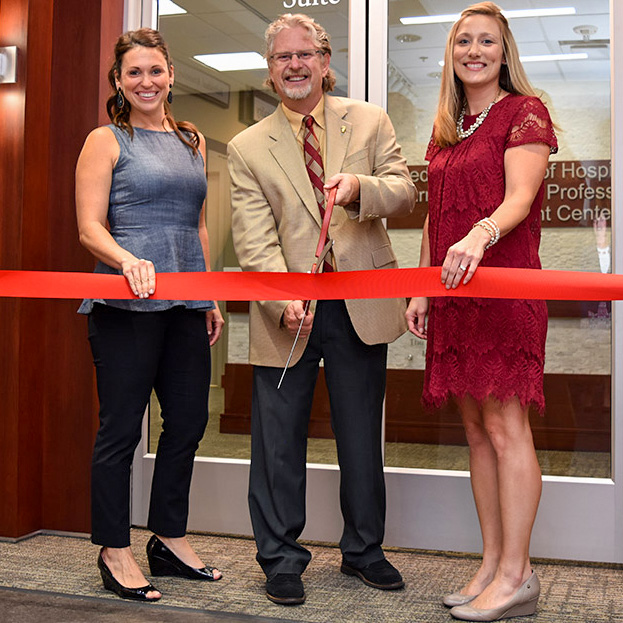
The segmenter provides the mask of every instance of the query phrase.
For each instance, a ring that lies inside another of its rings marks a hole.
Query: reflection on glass
[[[610,227],[611,219],[609,2],[602,0],[578,4],[574,15],[513,19],[511,25],[522,56],[582,54],[581,60],[529,62],[524,65],[532,84],[541,91],[554,120],[559,127],[559,153],[550,159],[542,218],[541,261],[545,269],[605,272],[610,270]],[[610,478],[610,437],[611,325],[609,302],[554,302],[549,303],[549,322],[545,369],[546,417],[530,417],[543,474]],[[450,23],[403,25],[401,18],[414,16],[412,6],[398,0],[389,0],[388,110],[418,189],[418,202],[413,217],[389,223],[391,240],[402,267],[414,267],[418,259],[422,224],[427,211],[427,182],[424,155],[430,138],[439,89],[440,64]],[[451,405],[437,413],[425,413],[420,405],[425,345],[408,333],[390,347],[386,425],[386,466],[468,470],[468,453],[457,410]],[[419,15],[460,13],[469,2],[421,0]],[[530,8],[549,8],[546,0],[534,0]]]
[[[263,85],[268,71],[244,65],[235,70],[219,71],[204,64],[215,59],[207,54],[264,53],[264,31],[282,5],[274,0],[256,0],[249,2],[214,0],[175,0],[187,12],[183,14],[160,16],[158,27],[169,45],[175,68],[173,112],[176,118],[192,121],[206,137],[208,190],[207,209],[212,271],[234,271],[239,269],[231,241],[230,226],[229,180],[226,159],[226,144],[239,132],[272,113],[278,103],[277,96]],[[212,370],[208,427],[199,448],[198,457],[250,458],[250,421],[251,371],[248,361],[248,324],[247,303],[218,302],[226,319],[224,335],[212,350]],[[306,7],[305,12],[323,25],[331,33],[333,53],[330,63],[338,80],[333,95],[348,95],[348,28],[349,2],[343,2]],[[323,414],[315,428],[313,413],[307,459],[314,463],[336,463],[335,443],[330,437],[328,414]],[[157,399],[151,396],[149,450],[155,452],[161,426],[160,411]]]

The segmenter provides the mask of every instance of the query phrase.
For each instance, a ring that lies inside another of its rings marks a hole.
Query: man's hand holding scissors
[[[310,334],[313,323],[313,314],[310,310],[305,308],[305,302],[300,300],[296,300],[289,303],[284,312],[282,318],[282,322],[284,326],[293,337],[296,335],[300,328],[299,338],[305,339]],[[300,320],[303,320],[302,325]]]

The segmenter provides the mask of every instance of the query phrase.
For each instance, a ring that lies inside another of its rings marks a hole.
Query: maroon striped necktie
[[[310,115],[303,117],[304,128],[304,146],[305,164],[315,195],[321,218],[324,218],[325,212],[324,203],[325,199],[324,194],[324,171],[322,158],[320,152],[320,145],[313,128],[314,118]],[[333,271],[333,267],[331,263],[325,260],[324,265],[324,272],[329,272]]]

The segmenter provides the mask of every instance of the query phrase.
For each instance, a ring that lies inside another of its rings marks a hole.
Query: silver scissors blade
[[[276,389],[280,389],[282,383],[296,347],[304,322],[306,316],[310,306],[311,301],[307,300],[304,305],[304,313],[299,324],[296,335],[288,357]],[[325,259],[332,249],[333,243],[333,239],[329,239],[323,248],[320,254],[317,258],[312,268],[312,273],[317,273],[323,266]]]
[[[310,301],[308,300],[305,305],[304,309],[304,313],[299,324],[297,332],[291,349],[276,389],[280,389],[282,383],[291,360],[301,332],[304,321],[310,305]]]

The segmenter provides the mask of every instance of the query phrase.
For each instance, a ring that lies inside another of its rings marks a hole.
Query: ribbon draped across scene
[[[328,274],[239,272],[157,273],[155,294],[150,298],[166,300],[313,300],[452,296],[465,297],[596,301],[623,300],[623,275],[581,272],[488,267],[479,267],[469,285],[447,290],[440,280],[441,267],[336,272]],[[41,271],[0,271],[0,297],[64,299],[98,298],[103,299],[136,299],[122,275]]]

